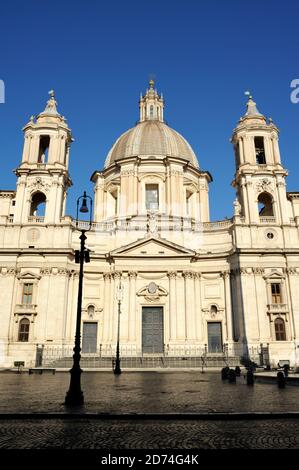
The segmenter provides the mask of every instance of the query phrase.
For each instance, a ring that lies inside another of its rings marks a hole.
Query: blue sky
[[[290,82],[299,76],[298,51],[298,2],[286,0],[282,2],[264,0],[245,2],[234,0],[154,0],[150,1],[118,0],[105,1],[87,0],[17,1],[1,2],[0,55],[0,77],[6,84],[6,103],[0,105],[0,144],[1,160],[0,189],[15,189],[15,177],[12,171],[20,163],[23,143],[22,128],[32,114],[37,114],[44,109],[48,90],[55,89],[60,112],[67,117],[75,139],[72,146],[70,170],[74,185],[69,192],[68,213],[75,213],[75,201],[85,188],[92,195],[92,186],[89,179],[94,170],[102,168],[107,152],[120,134],[134,125],[138,117],[138,101],[140,92],[145,90],[149,77],[154,75],[158,91],[163,91],[166,102],[165,117],[169,125],[184,135],[197,154],[201,168],[210,171],[215,181],[210,186],[211,219],[216,220],[231,216],[234,191],[230,184],[234,174],[234,157],[229,140],[233,129],[245,109],[244,91],[251,90],[261,112],[271,117],[281,130],[280,143],[283,164],[289,171],[288,190],[299,190],[298,173],[299,142],[298,129],[299,106],[290,102]]]

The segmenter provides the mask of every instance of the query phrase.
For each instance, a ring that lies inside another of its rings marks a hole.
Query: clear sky
[[[22,128],[32,114],[37,114],[44,109],[48,91],[54,87],[59,111],[67,118],[75,139],[71,152],[70,172],[74,185],[69,192],[68,213],[75,213],[75,201],[85,188],[92,195],[92,185],[89,180],[94,170],[102,168],[107,152],[120,134],[134,125],[138,117],[138,102],[140,91],[144,92],[150,77],[154,76],[158,90],[163,92],[166,102],[165,117],[169,125],[181,133],[190,142],[198,157],[201,168],[210,171],[214,179],[210,187],[211,220],[218,220],[231,215],[234,192],[230,185],[234,174],[234,158],[229,138],[240,116],[244,114],[246,99],[243,92],[250,89],[261,113],[271,117],[281,130],[280,147],[284,166],[289,169],[288,190],[299,190],[298,171],[299,145],[299,104],[292,104],[290,98],[290,81],[299,77],[298,44],[299,1],[252,0],[248,2],[237,0],[114,0],[106,1],[94,0],[8,1],[1,1],[0,16],[0,79],[4,80],[6,88],[6,103],[0,105],[0,142],[1,162],[0,189],[15,189],[15,177],[12,171],[20,163],[23,143]]]

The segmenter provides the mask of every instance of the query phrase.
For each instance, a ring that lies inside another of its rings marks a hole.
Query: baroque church
[[[233,131],[231,142],[236,169],[232,184],[236,192],[232,218],[212,222],[209,213],[209,187],[213,176],[202,169],[190,144],[164,121],[164,101],[152,82],[139,102],[140,116],[138,123],[119,137],[107,155],[103,169],[94,171],[90,178],[94,185],[92,224],[86,233],[90,262],[84,264],[84,284],[82,304],[82,358],[114,358],[119,332],[121,358],[163,358],[164,363],[195,358],[236,360],[249,359],[263,365],[276,366],[279,360],[289,360],[292,367],[299,364],[299,192],[286,192],[287,171],[281,162],[277,126],[260,113],[252,97],[248,99],[247,108]],[[25,124],[22,160],[15,173],[17,179],[16,190],[0,190],[0,367],[12,367],[16,361],[23,361],[26,367],[56,363],[72,354],[76,324],[79,266],[75,261],[75,250],[79,249],[80,230],[88,229],[85,220],[77,221],[65,213],[67,193],[72,183],[69,172],[70,149],[73,140],[66,119],[58,112],[54,92],[51,92],[45,110]]]

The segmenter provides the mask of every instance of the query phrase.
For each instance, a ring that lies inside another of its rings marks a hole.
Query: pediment
[[[138,240],[130,244],[116,249],[110,252],[110,256],[118,256],[143,257],[190,257],[195,255],[194,251],[174,243],[166,239],[150,237],[145,239]]]
[[[270,273],[266,275],[264,275],[264,279],[269,279],[267,280],[275,279],[279,279],[277,278],[283,279],[285,277],[284,274],[277,270],[275,270]]]
[[[17,276],[18,279],[22,279],[33,280],[40,279],[41,277],[41,276],[36,274],[29,271],[27,271],[25,272],[19,273]]]

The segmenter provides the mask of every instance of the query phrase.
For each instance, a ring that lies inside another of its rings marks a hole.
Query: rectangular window
[[[23,305],[27,305],[32,304],[33,286],[33,284],[31,283],[25,283],[23,286],[23,290],[22,303]]]
[[[275,332],[276,340],[279,341],[286,341],[286,336],[285,325],[284,320],[280,319],[276,319],[275,322]]]
[[[159,189],[158,185],[146,185],[146,209],[149,210],[158,210],[159,206]]]
[[[272,304],[280,304],[281,302],[281,287],[280,283],[272,283],[271,286],[271,292]]]
[[[30,324],[29,320],[25,319],[24,319],[20,321],[19,328],[18,341],[23,342],[28,342],[29,340],[29,332]]]

